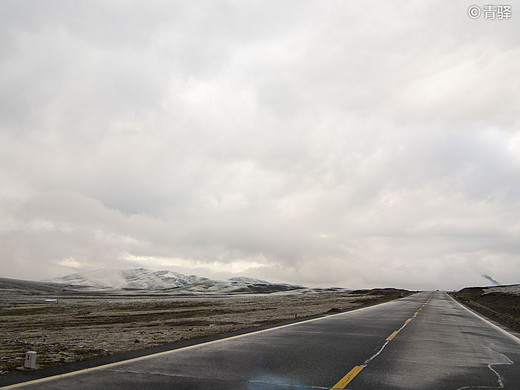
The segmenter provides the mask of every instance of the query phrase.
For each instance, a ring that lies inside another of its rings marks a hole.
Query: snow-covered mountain
[[[174,292],[182,294],[266,294],[297,291],[303,291],[304,287],[296,285],[271,283],[264,281],[259,281],[262,283],[256,283],[257,279],[245,278],[233,278],[222,281],[209,279],[204,281],[178,288]]]
[[[70,286],[77,286],[90,287],[104,289],[131,289],[154,290],[168,289],[190,285],[194,283],[201,282],[208,279],[194,275],[184,275],[176,272],[168,271],[151,271],[143,268],[126,270],[108,269],[98,270],[81,273],[76,273],[50,280],[54,283],[64,284]]]
[[[287,284],[276,284],[262,280],[244,277],[234,277],[227,280],[213,280],[195,275],[185,275],[170,271],[152,271],[142,268],[125,270],[107,269],[72,274],[46,281],[63,285],[70,289],[85,288],[96,290],[133,290],[150,291],[159,290],[163,292],[175,294],[239,294],[258,293],[262,294],[278,292],[299,291],[304,288],[300,286]]]
[[[293,285],[272,283],[262,280],[244,277],[234,277],[227,280],[214,280],[194,275],[185,275],[170,271],[151,271],[143,268],[126,270],[106,269],[73,274],[53,279],[48,281],[66,286],[72,289],[81,287],[97,290],[131,290],[152,291],[157,290],[174,294],[225,294],[272,293],[277,292],[300,291],[304,287]]]
[[[238,282],[254,284],[263,284],[268,285],[272,283],[263,280],[250,278],[246,277],[233,277],[228,279],[228,280],[232,282]]]

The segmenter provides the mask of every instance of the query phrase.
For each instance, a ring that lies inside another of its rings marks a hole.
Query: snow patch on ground
[[[500,293],[512,295],[520,296],[520,284],[516,285],[502,286],[500,286],[485,288],[483,293],[485,294],[496,293]]]

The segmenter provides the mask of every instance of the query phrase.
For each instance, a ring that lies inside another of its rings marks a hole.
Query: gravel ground
[[[10,374],[17,367],[23,366],[25,352],[30,350],[38,352],[38,368],[45,368],[145,348],[174,343],[179,341],[192,339],[322,314],[333,308],[347,310],[397,298],[408,293],[401,290],[384,289],[352,292],[328,292],[300,294],[279,294],[236,296],[171,296],[149,295],[89,295],[84,293],[48,296],[29,295],[11,291],[0,291],[1,302],[0,307],[0,375]],[[45,303],[45,298],[56,298],[58,303]]]

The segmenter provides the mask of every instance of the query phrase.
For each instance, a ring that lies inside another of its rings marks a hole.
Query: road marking
[[[385,342],[379,350],[373,355],[363,363],[363,365],[356,366],[336,384],[330,390],[344,389],[354,378],[363,368],[367,367],[369,363],[381,353],[391,340],[393,340],[399,332],[411,322],[415,316],[417,316],[420,312],[415,312],[413,317],[407,319],[401,327],[385,339]]]
[[[386,338],[386,341],[390,341],[400,332],[398,331],[394,331],[391,335]],[[409,322],[405,322],[405,324],[407,323]]]
[[[508,336],[518,343],[520,343],[520,338],[496,325],[484,317],[477,313],[460,303],[456,300],[450,295],[446,293],[445,294],[454,302],[469,312],[489,325],[495,328],[501,332],[502,333]]]
[[[330,389],[332,390],[339,390],[344,389],[365,366],[360,365],[362,366],[356,366],[348,373],[337,383]]]
[[[354,312],[369,310],[386,303],[377,304],[377,305],[355,309],[346,312],[335,314],[331,316],[321,317],[311,319],[261,330],[251,332],[229,337],[201,343],[187,346],[143,356],[115,362],[65,373],[13,384],[1,388],[2,390],[7,389],[11,389],[64,378],[89,372],[116,366],[165,355],[168,354],[201,347],[234,339],[245,337],[252,335],[259,334],[297,325],[335,317],[336,316],[347,315]]]

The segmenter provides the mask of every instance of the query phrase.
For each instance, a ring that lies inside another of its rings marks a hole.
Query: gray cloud
[[[233,272],[293,283],[358,287],[393,285],[412,288],[455,288],[476,284],[491,266],[498,278],[510,284],[518,280],[519,225],[520,123],[516,109],[520,100],[518,21],[469,20],[466,5],[440,1],[427,5],[374,1],[357,5],[344,3],[284,2],[268,8],[264,2],[213,2],[91,3],[2,1],[0,5],[0,84],[0,254],[5,276],[35,278],[52,276],[80,268],[141,265],[223,277]]]

